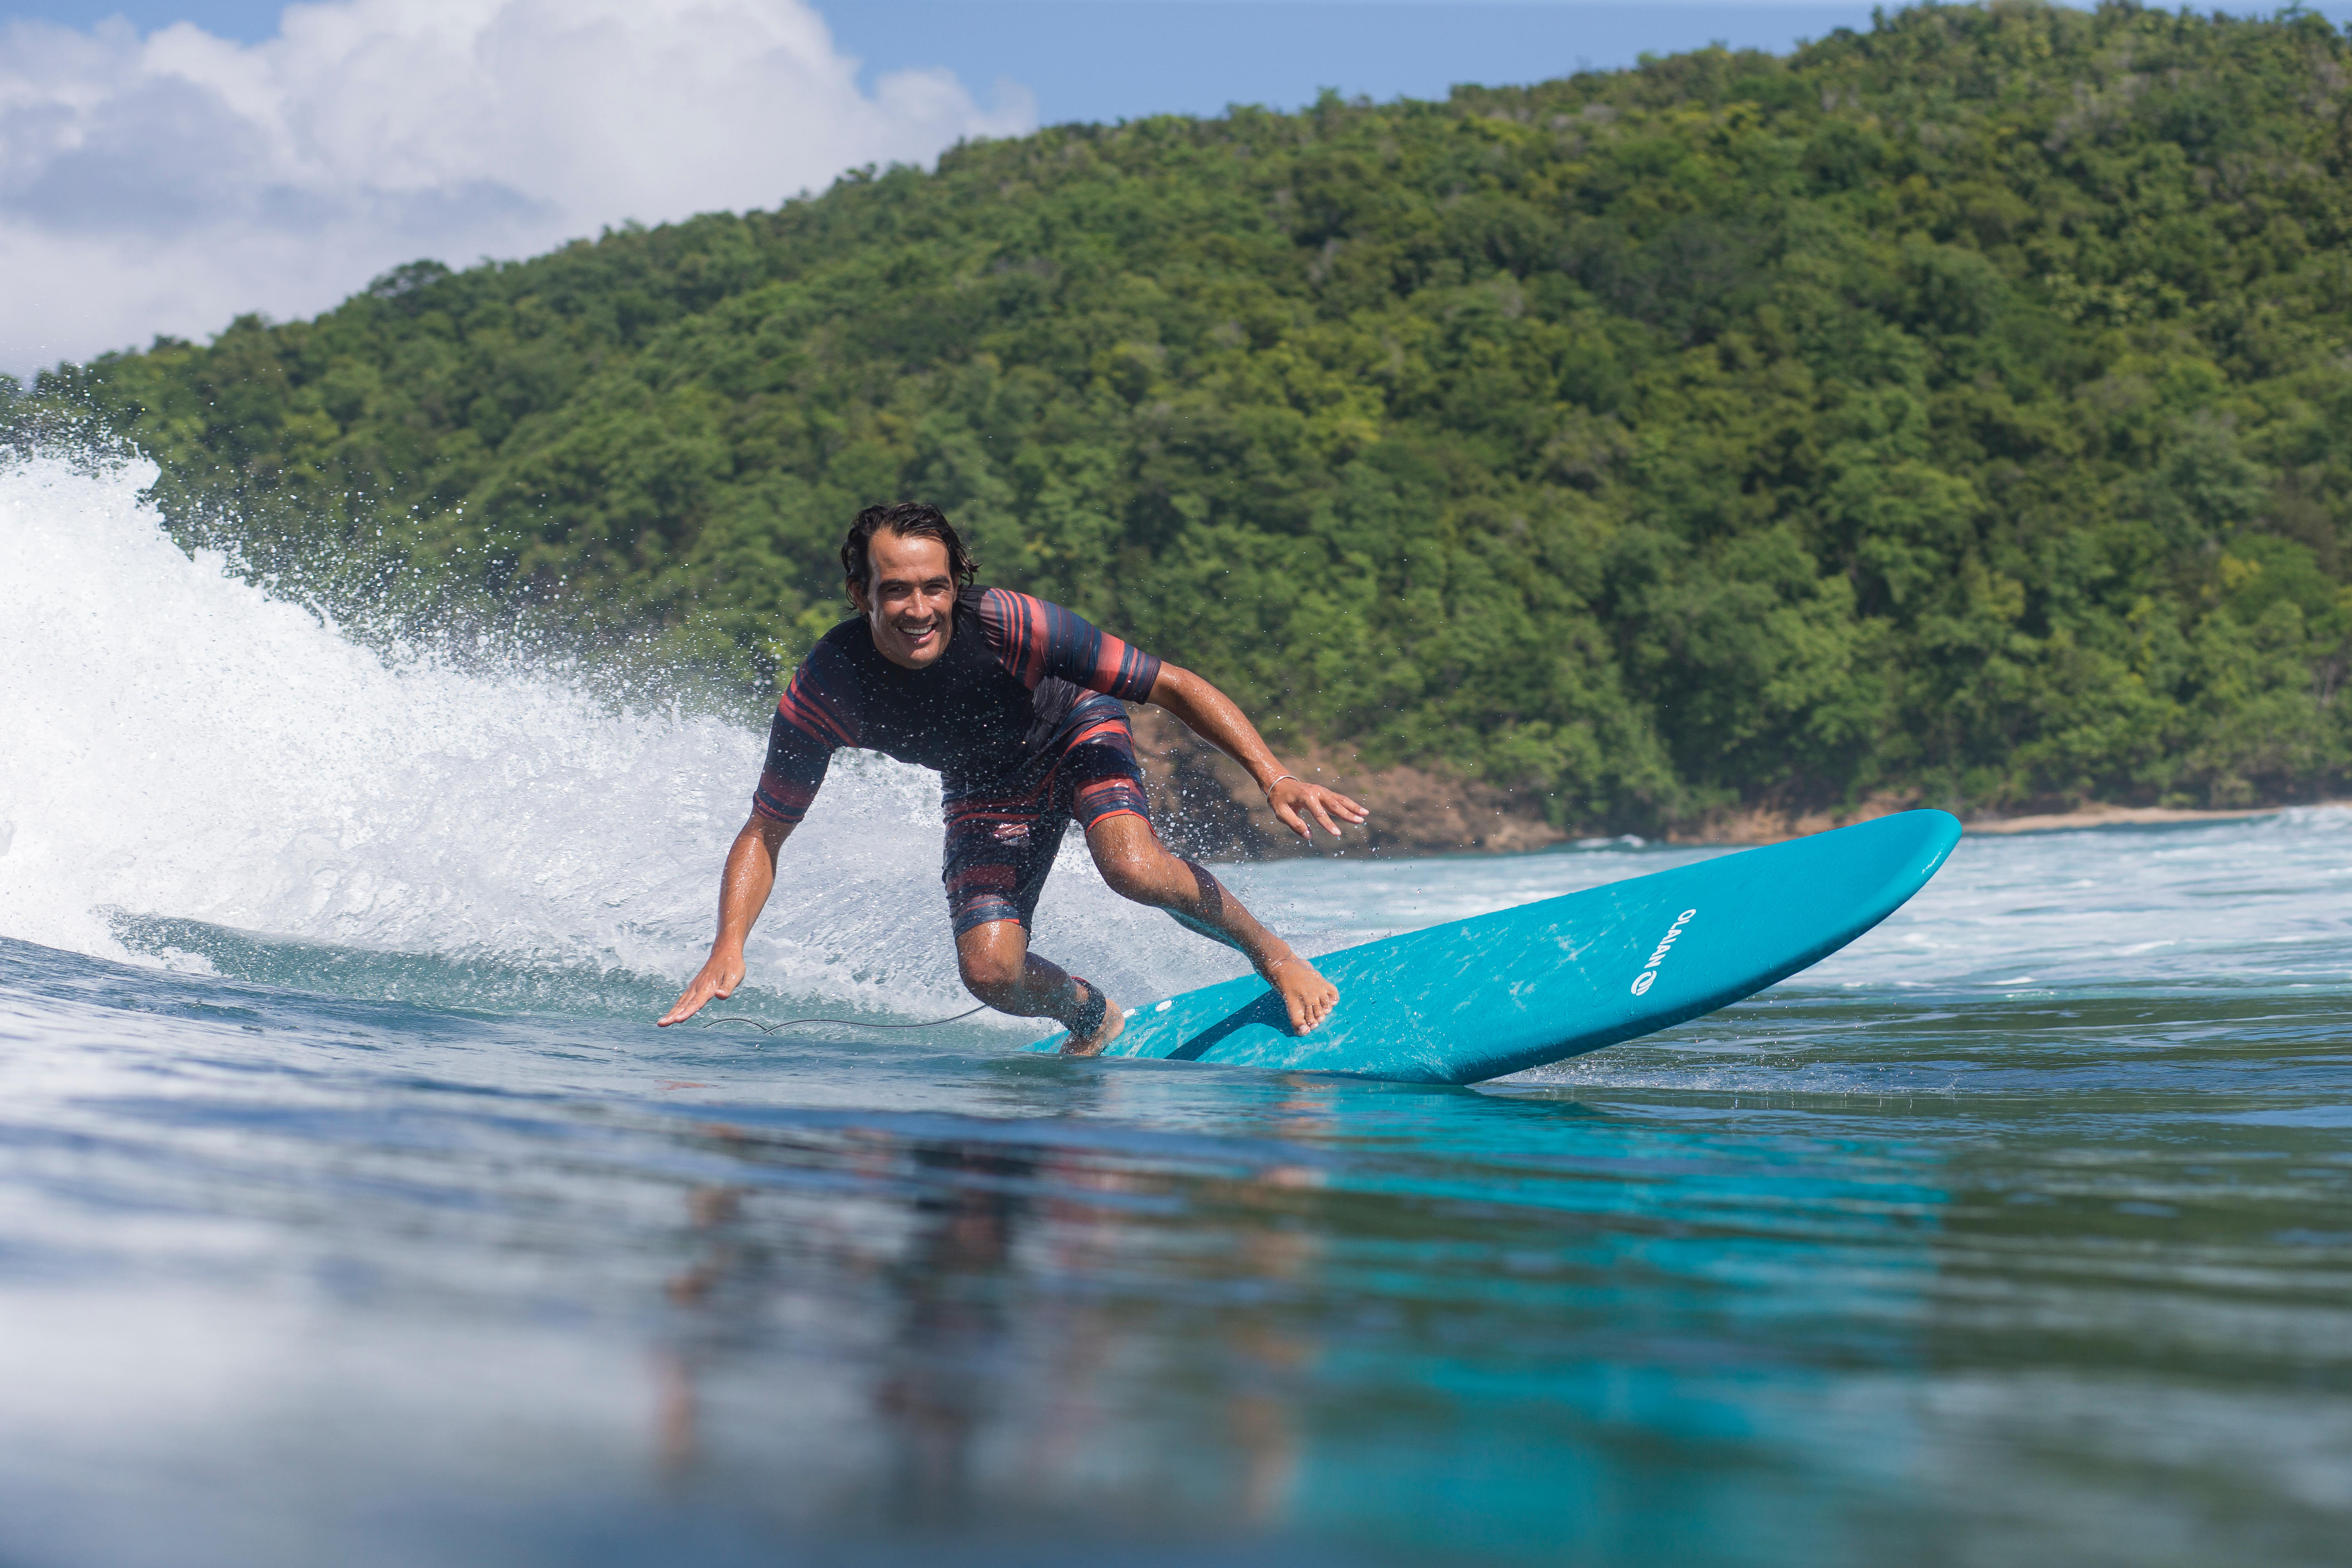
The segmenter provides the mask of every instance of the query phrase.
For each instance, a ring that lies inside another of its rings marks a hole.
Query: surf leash
[[[728,1024],[744,1024],[772,1035],[800,1025],[823,1024],[866,1029],[903,1030],[934,1027],[959,1021],[987,1009],[987,1004],[983,1004],[947,1018],[914,1023],[880,1023],[827,1017],[803,1017],[771,1024],[745,1016],[705,1016],[699,1020],[704,1027]]]

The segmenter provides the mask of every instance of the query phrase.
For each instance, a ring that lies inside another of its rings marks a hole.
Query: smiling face
[[[864,590],[853,582],[848,589],[854,603],[867,620],[876,647],[889,661],[908,669],[925,669],[939,658],[950,640],[957,589],[946,546],[935,538],[902,536],[885,528],[875,532],[868,541],[869,586]]]

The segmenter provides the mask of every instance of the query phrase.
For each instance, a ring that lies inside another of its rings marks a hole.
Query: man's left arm
[[[1006,668],[1033,689],[1047,675],[1129,701],[1144,700],[1161,707],[1250,772],[1285,826],[1311,842],[1308,816],[1337,837],[1342,823],[1360,826],[1369,816],[1363,805],[1335,791],[1299,779],[1283,768],[1255,727],[1233,701],[1205,679],[1161,660],[1100,629],[1068,609],[1017,592],[990,588],[978,605],[982,631]]]
[[[1291,831],[1312,842],[1308,816],[1337,837],[1341,825],[1360,826],[1370,814],[1351,798],[1322,785],[1304,781],[1284,769],[1250,721],[1224,693],[1197,674],[1162,661],[1147,700],[1166,710],[1248,771],[1265,793],[1275,814]]]

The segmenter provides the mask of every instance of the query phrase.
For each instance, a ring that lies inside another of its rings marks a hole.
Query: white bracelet
[[[1288,778],[1294,782],[1305,782],[1295,775],[1286,773],[1278,774],[1265,786],[1265,793],[1270,801],[1273,786]]]

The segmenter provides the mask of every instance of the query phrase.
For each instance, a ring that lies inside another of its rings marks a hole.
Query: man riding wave
[[[1211,682],[1106,635],[1072,612],[1023,594],[970,586],[976,566],[947,517],[929,505],[906,503],[861,510],[840,551],[849,599],[858,614],[823,637],[780,698],[751,815],[735,838],[722,874],[718,933],[705,965],[658,1023],[666,1027],[730,994],[745,976],[743,944],[772,889],[778,852],[812,804],[835,748],[867,748],[941,773],[946,838],[943,874],[963,984],[981,1001],[1009,1015],[1054,1017],[1067,1028],[1066,1054],[1097,1055],[1123,1030],[1124,1012],[1098,988],[1028,950],[1029,924],[1067,824],[1077,821],[1105,882],[1122,896],[1156,908],[1240,950],[1283,998],[1294,1033],[1313,1030],[1337,1001],[1336,988],[1253,916],[1203,866],[1169,853],[1153,832],[1122,699],[1159,705],[1251,772],[1286,827],[1311,840],[1309,819],[1332,834],[1368,816],[1358,802],[1284,771],[1247,717]]]

